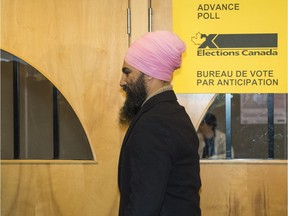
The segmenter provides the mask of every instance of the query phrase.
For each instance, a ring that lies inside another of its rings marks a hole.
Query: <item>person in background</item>
[[[220,130],[216,129],[217,125],[217,120],[215,116],[211,113],[206,113],[200,125],[198,130],[199,146],[199,156],[204,159],[225,159],[226,157],[226,137],[225,133],[221,132]],[[232,158],[233,156],[233,149],[232,151]]]
[[[199,190],[201,186],[198,149],[198,137],[190,119],[184,108],[178,102],[171,84],[173,71],[181,66],[182,54],[186,48],[184,42],[174,33],[167,31],[148,32],[139,38],[128,48],[125,56],[120,84],[126,94],[126,99],[120,111],[120,124],[129,126],[123,141],[119,158],[118,173],[118,181],[120,193],[120,199],[119,216],[201,216]]]

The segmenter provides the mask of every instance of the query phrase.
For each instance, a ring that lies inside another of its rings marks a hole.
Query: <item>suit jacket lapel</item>
[[[134,127],[139,118],[146,112],[156,105],[157,104],[166,101],[173,101],[177,100],[176,96],[173,90],[170,90],[156,95],[151,98],[147,101],[146,102],[138,112],[131,123],[127,131],[122,144],[122,147],[124,147],[130,134],[131,134],[132,130]]]
[[[124,138],[121,149],[119,158],[118,171],[118,181],[120,189],[121,190],[120,184],[121,166],[123,152],[128,139],[136,123],[143,114],[149,110],[154,106],[159,103],[165,101],[176,101],[177,99],[175,94],[173,90],[169,90],[154,96],[147,101],[146,102],[139,111],[134,118],[129,127]]]

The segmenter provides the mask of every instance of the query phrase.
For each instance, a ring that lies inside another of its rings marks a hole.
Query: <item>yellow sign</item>
[[[174,88],[177,93],[288,93],[287,84],[287,0],[239,0],[235,1],[223,0],[173,0],[173,31],[179,35],[186,43],[187,49],[183,57],[183,61],[181,69],[174,73],[173,84]]]

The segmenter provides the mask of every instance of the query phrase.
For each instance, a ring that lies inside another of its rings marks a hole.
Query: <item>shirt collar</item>
[[[173,89],[172,86],[173,85],[166,85],[160,88],[154,92],[149,96],[148,96],[144,102],[143,102],[142,106],[151,98],[156,95],[163,92],[168,91]]]

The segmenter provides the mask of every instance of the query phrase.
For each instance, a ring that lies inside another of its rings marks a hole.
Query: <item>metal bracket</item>
[[[151,8],[152,5],[151,0],[149,0],[148,5],[148,32],[151,32],[152,30],[152,6]]]
[[[131,10],[129,6],[127,9],[127,33],[130,37],[131,33]]]

